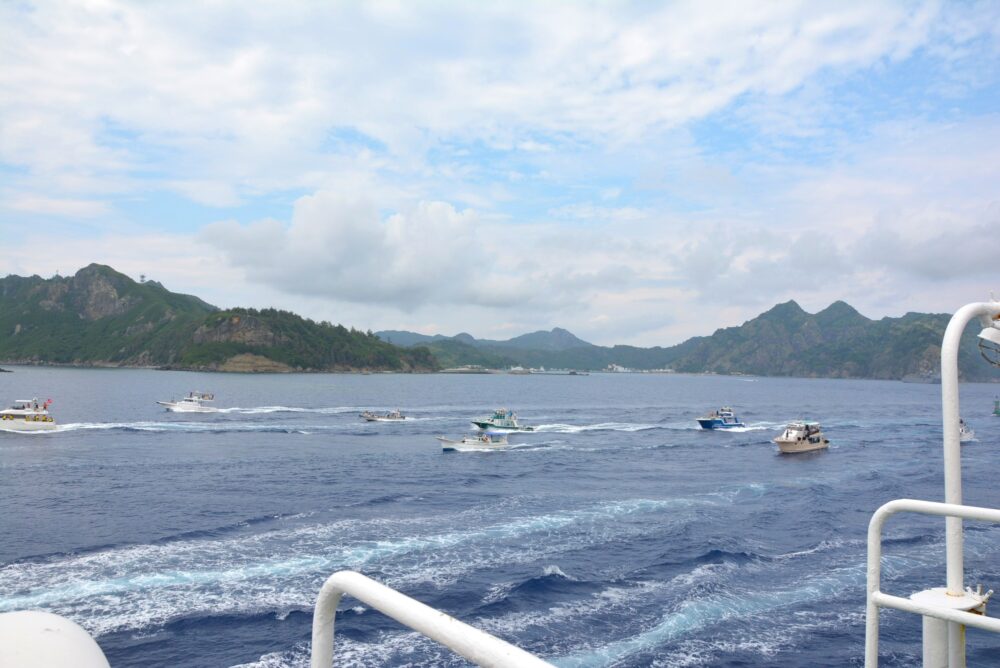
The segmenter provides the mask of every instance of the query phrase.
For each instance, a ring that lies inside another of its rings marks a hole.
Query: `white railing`
[[[343,593],[348,594],[408,627],[444,645],[477,665],[500,668],[552,668],[550,664],[521,649],[430,607],[356,572],[340,571],[330,576],[324,584],[318,596],[313,617],[311,667],[316,668],[330,668],[333,664],[335,614]]]
[[[877,510],[870,521],[868,532],[865,668],[876,668],[878,664],[879,618],[879,609],[883,607],[896,609],[953,623],[1000,633],[1000,619],[990,618],[983,615],[943,606],[922,604],[913,600],[883,593],[881,587],[882,527],[890,516],[899,512],[907,512],[1000,523],[1000,510],[978,507],[909,499],[899,499],[886,503]],[[927,639],[925,635],[925,657]]]

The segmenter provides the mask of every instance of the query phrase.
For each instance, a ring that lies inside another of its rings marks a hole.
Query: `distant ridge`
[[[443,341],[454,341],[478,348],[515,348],[529,350],[541,350],[558,351],[581,347],[593,347],[593,345],[580,339],[568,331],[558,327],[548,331],[541,330],[525,334],[506,340],[477,339],[467,333],[463,332],[451,337],[440,335],[427,335],[401,330],[391,330],[379,331],[375,333],[379,338],[395,345],[411,346]]]
[[[720,329],[709,336],[695,337],[672,347],[597,346],[583,341],[564,329],[536,332],[505,341],[475,339],[465,333],[454,337],[415,335],[440,359],[446,352],[448,365],[483,364],[483,355],[494,355],[495,361],[524,366],[586,370],[604,369],[610,364],[641,370],[669,368],[679,372],[782,376],[891,379],[933,378],[939,374],[940,343],[950,315],[909,313],[901,317],[871,320],[843,301],[837,301],[816,314],[808,314],[796,301],[778,304],[742,325]],[[1000,372],[983,361],[977,351],[974,332],[969,329],[963,338],[960,354],[960,372],[964,380],[1000,382]],[[460,341],[464,348],[454,346]]]
[[[154,281],[139,283],[107,266],[92,263],[72,276],[51,278],[10,276],[0,279],[0,360],[9,363],[37,363],[116,366],[141,366],[247,372],[376,370],[427,371],[438,368],[435,360],[426,349],[402,349],[381,341],[372,334],[305,319],[291,313],[272,309],[232,309],[223,311],[193,296],[172,293]]]

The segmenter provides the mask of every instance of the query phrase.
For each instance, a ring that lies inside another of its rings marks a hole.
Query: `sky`
[[[790,298],[812,313],[843,299],[870,318],[947,311],[1000,292],[1000,2],[767,2],[460,2],[119,1],[31,2],[7,0],[0,10],[0,275],[70,275],[91,262],[105,263],[137,279],[142,275],[220,306],[276,307],[348,326],[499,338],[560,326],[595,344],[669,345],[745,321]]]

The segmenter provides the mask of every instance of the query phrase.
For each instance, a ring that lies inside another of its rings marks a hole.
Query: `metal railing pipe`
[[[1000,621],[971,613],[943,608],[924,606],[909,600],[885,594],[880,591],[882,545],[881,541],[883,526],[889,517],[900,512],[912,512],[949,518],[954,517],[1000,523],[1000,510],[996,509],[910,499],[898,499],[889,502],[877,509],[869,523],[867,546],[867,585],[865,663],[866,668],[876,668],[878,662],[879,606],[891,607],[952,622],[1000,632]]]
[[[996,318],[1000,313],[1000,303],[996,302],[970,303],[956,311],[950,320],[942,340],[941,357],[941,377],[944,459],[945,503],[962,505],[962,479],[960,449],[960,421],[958,353],[962,335],[969,321],[981,317]],[[963,594],[963,551],[962,518],[949,516],[946,520],[947,586],[949,594],[959,596]]]
[[[921,605],[909,599],[887,594],[881,592],[877,592],[873,595],[877,606],[883,608],[891,608],[924,616],[928,616],[963,625],[977,628],[996,633],[1000,633],[1000,619],[977,614],[965,611]]]
[[[342,595],[346,593],[410,628],[444,645],[477,665],[498,668],[553,668],[550,664],[519,648],[445,614],[356,572],[340,571],[330,576],[322,587],[315,606],[312,630],[311,668],[330,668],[333,664],[335,614]]]

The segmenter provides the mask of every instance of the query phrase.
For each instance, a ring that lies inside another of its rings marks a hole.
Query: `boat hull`
[[[482,430],[490,430],[517,431],[523,431],[527,432],[534,431],[534,427],[526,426],[513,426],[496,424],[489,421],[470,421],[473,425]]]
[[[381,417],[362,417],[367,422],[399,422],[404,421],[408,418],[404,417],[397,418]]]
[[[214,413],[219,412],[219,409],[214,407],[200,406],[182,405],[172,402],[162,402],[158,401],[157,403],[165,407],[167,411],[183,413]]]
[[[711,430],[716,429],[746,428],[746,424],[738,421],[734,422],[726,422],[718,418],[698,418],[697,421],[702,428]]]
[[[58,427],[54,421],[38,421],[19,419],[13,419],[11,420],[0,420],[0,430],[12,432],[29,432],[52,431]]]
[[[829,442],[825,437],[815,438],[786,440],[778,438],[774,439],[781,453],[788,454],[814,451],[828,448]]]
[[[439,436],[435,438],[441,442],[443,452],[456,451],[481,450],[484,451],[503,449],[510,444],[505,440],[501,441],[482,441],[478,439],[468,439],[454,440]]]

